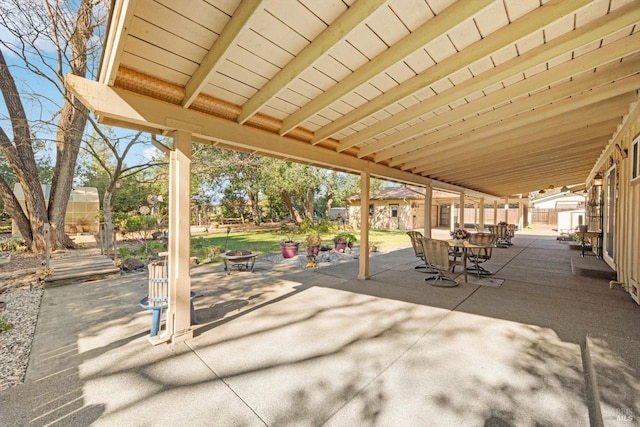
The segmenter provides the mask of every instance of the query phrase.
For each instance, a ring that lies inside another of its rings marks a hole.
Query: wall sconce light
[[[597,173],[594,177],[593,185],[596,186],[602,186],[603,182],[602,175],[601,173]]]
[[[628,149],[622,149],[620,145],[616,143],[615,146],[616,149],[619,155],[622,160],[626,159],[628,156]]]

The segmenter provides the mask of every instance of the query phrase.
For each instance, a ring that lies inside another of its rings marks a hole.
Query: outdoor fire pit
[[[256,257],[258,256],[258,252],[251,251],[245,250],[237,250],[233,251],[228,251],[223,254],[219,255],[223,260],[225,266],[225,270],[230,275],[230,268],[233,267],[240,271],[244,270],[253,272]]]

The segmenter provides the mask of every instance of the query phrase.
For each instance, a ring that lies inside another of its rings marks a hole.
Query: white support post
[[[524,205],[521,199],[518,204],[518,213],[519,217],[518,222],[518,227],[520,230],[524,229],[525,225],[524,216],[523,217]]]
[[[450,206],[450,231],[452,231],[456,228],[455,225],[455,203],[452,199]]]
[[[459,209],[459,227],[460,229],[464,229],[465,219],[465,196],[464,192],[460,192]]]
[[[363,280],[367,280],[370,278],[369,265],[369,208],[370,172],[361,172],[361,194],[360,221],[361,225],[360,238],[360,245],[359,268],[358,279]]]
[[[191,133],[184,131],[176,131],[174,138],[176,148],[171,152],[170,169],[169,221],[169,283],[168,332],[173,343],[180,342],[192,338],[193,334],[190,324],[190,294],[191,288],[189,259],[190,261],[190,171],[192,140]]]
[[[505,198],[504,213],[505,217],[504,222],[507,224],[509,224],[509,197]]]
[[[431,238],[432,234],[431,232],[432,226],[432,218],[431,214],[432,210],[432,200],[433,190],[430,185],[425,188],[424,213],[424,229],[423,235],[428,238]]]

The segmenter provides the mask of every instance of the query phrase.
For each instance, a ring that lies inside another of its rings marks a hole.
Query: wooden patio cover
[[[185,147],[194,141],[413,184],[463,192],[468,196],[482,198],[509,197],[548,187],[586,183],[593,174],[595,166],[637,103],[640,84],[640,0],[263,0],[114,0],[104,53],[97,82],[68,76],[68,87],[104,123],[175,136]]]

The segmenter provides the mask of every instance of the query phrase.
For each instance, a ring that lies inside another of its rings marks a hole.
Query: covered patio
[[[171,154],[169,252],[171,293],[169,303],[172,321],[168,332],[156,341],[177,343],[194,336],[189,324],[189,184],[192,143],[206,143],[353,173],[361,175],[361,223],[366,225],[370,176],[426,187],[425,205],[430,206],[433,188],[457,192],[463,207],[467,198],[476,199],[481,207],[550,187],[592,188],[596,175],[603,185],[597,195],[600,211],[589,227],[601,230],[605,260],[618,272],[618,280],[638,303],[640,238],[640,214],[639,155],[635,138],[639,134],[640,0],[452,1],[361,0],[357,1],[195,1],[183,2],[114,0],[99,75],[96,82],[68,75],[67,87],[101,122],[173,137],[173,144],[157,146]],[[363,249],[356,277],[370,279],[367,226],[363,226],[360,240]],[[431,232],[430,216],[425,214],[425,235]]]
[[[221,265],[196,267],[191,273],[199,324],[194,326],[194,338],[169,347],[148,345],[150,315],[135,303],[147,290],[144,272],[113,279],[46,289],[25,384],[0,392],[3,425],[130,425],[257,426],[310,425],[341,426],[368,425],[435,426],[634,425],[640,415],[640,367],[637,355],[640,350],[640,310],[620,287],[610,289],[608,281],[572,275],[569,260],[578,253],[552,236],[518,233],[512,247],[498,250],[489,265],[504,282],[494,287],[462,282],[458,288],[436,288],[424,284],[425,274],[413,269],[418,262],[409,248],[377,254],[372,259],[371,280],[356,280],[357,261],[305,271],[257,261],[255,273],[244,272],[227,275]]]

